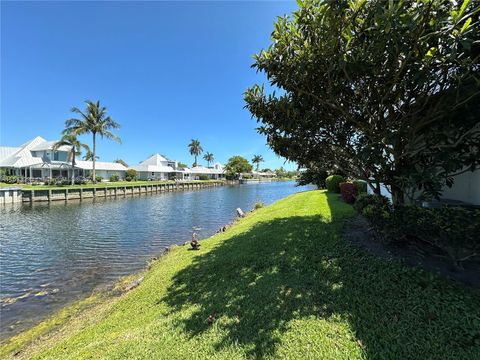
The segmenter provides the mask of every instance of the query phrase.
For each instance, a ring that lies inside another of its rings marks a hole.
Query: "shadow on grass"
[[[276,219],[258,224],[246,232],[232,237],[209,252],[196,257],[193,264],[178,273],[165,298],[158,300],[168,304],[172,315],[188,308],[196,309],[179,317],[177,325],[191,337],[200,336],[211,326],[207,320],[210,314],[215,314],[223,335],[214,346],[218,349],[235,344],[246,346],[249,357],[258,358],[275,354],[282,341],[282,334],[289,329],[290,322],[295,319],[314,318],[335,322],[340,318],[348,324],[355,339],[367,358],[415,358],[421,354],[423,358],[473,358],[479,354],[479,321],[478,292],[458,287],[416,270],[408,269],[398,264],[377,260],[343,242],[340,233],[343,220],[349,213],[348,207],[329,195],[332,222],[318,216],[300,216]],[[318,333],[306,327],[305,333],[315,337],[337,336],[333,334]]]

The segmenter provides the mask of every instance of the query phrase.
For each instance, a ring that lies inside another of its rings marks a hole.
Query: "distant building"
[[[159,154],[155,154],[135,166],[131,166],[130,168],[136,170],[138,174],[138,178],[142,180],[159,180],[180,179],[184,179],[184,171],[178,168],[178,162],[176,161],[170,160]]]
[[[272,171],[268,171],[264,172],[258,171],[258,172],[254,170],[253,172],[252,170],[252,176],[255,178],[274,178],[276,177],[276,173]]]
[[[186,170],[189,174],[191,180],[199,180],[201,177],[206,176],[210,179],[225,179],[225,174],[224,167],[220,163],[216,163],[213,167],[209,167],[209,168],[201,166],[192,167],[192,168]]]
[[[222,165],[218,163],[213,166],[215,167],[208,168],[200,166],[189,168],[178,168],[178,161],[170,160],[159,154],[155,154],[150,157],[139,164],[131,167],[133,169],[137,171],[139,180],[170,180],[174,179],[179,180],[199,180],[202,174],[210,179],[220,179],[224,178],[224,170]]]
[[[0,146],[0,169],[8,175],[14,175],[40,179],[44,179],[60,177],[71,178],[71,147],[67,146],[63,146],[54,151],[52,148],[56,141],[48,141],[39,136],[17,147],[12,147]],[[106,162],[96,161],[96,175],[107,179],[114,174],[118,174],[120,178],[124,178],[127,168],[121,164],[112,162]],[[76,160],[74,175],[75,177],[80,176],[86,177],[92,174],[93,162],[89,161]]]
[[[0,168],[4,174],[21,176],[41,180],[61,177],[70,179],[72,175],[71,158],[71,147],[63,146],[56,150],[52,149],[56,141],[48,141],[41,137],[37,137],[17,147],[0,146]],[[199,166],[191,168],[180,168],[177,161],[171,160],[159,154],[154,154],[137,165],[130,168],[137,171],[139,180],[198,180],[206,178],[211,179],[225,179],[224,168],[219,162],[212,167]],[[127,168],[120,163],[96,161],[96,175],[108,181],[111,175],[118,175],[121,180],[125,178]],[[75,160],[74,177],[87,177],[91,175],[93,168],[93,161]]]

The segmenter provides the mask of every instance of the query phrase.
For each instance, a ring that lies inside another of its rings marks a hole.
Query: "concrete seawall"
[[[97,187],[91,186],[87,187],[69,188],[35,189],[21,190],[16,196],[16,202],[44,202],[57,201],[80,200],[89,198],[123,197],[131,195],[137,195],[159,193],[163,192],[178,191],[201,189],[221,186],[225,184],[223,181],[211,181],[207,182],[181,182],[175,183],[131,185],[115,186],[105,186]],[[10,195],[7,197],[3,197],[3,203],[8,203],[13,202]],[[2,203],[2,199],[0,199],[0,204]]]
[[[22,192],[21,188],[17,187],[9,187],[7,188],[0,188],[0,205],[2,204],[15,203],[22,202]]]

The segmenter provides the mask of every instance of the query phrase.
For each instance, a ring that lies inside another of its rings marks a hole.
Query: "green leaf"
[[[470,0],[464,0],[464,2],[463,2],[461,7],[458,13],[457,14],[457,19],[461,18],[461,17],[469,3],[470,3]]]
[[[435,47],[431,47],[428,52],[427,52],[425,56],[426,58],[431,59],[435,54],[437,50],[437,48]]]
[[[467,31],[467,29],[472,21],[472,19],[470,16],[465,22],[461,29],[460,33],[463,34],[466,29]]]

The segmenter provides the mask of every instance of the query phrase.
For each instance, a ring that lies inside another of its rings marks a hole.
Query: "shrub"
[[[265,206],[263,202],[259,201],[258,200],[255,204],[255,210],[262,208]]]
[[[103,178],[102,176],[98,175],[96,175],[95,178],[96,182],[102,182]]]
[[[367,182],[363,180],[354,180],[353,183],[355,186],[357,190],[357,194],[360,194],[367,193]]]
[[[314,168],[315,169],[308,169],[301,172],[297,180],[298,186],[306,185],[308,184],[312,184],[316,185],[318,189],[323,189],[326,187],[325,182],[328,175],[326,170],[322,169],[318,169]]]
[[[74,183],[78,185],[82,185],[87,183],[87,179],[84,177],[77,177],[76,179],[75,177]]]
[[[341,183],[340,184],[340,192],[343,200],[347,203],[352,204],[354,203],[357,196],[357,188],[353,183],[343,182]]]
[[[21,177],[19,176],[12,175],[10,176],[4,176],[2,179],[2,181],[8,184],[15,184],[20,183]]]
[[[113,174],[109,177],[109,181],[112,182],[118,182],[119,180],[119,176],[116,172],[115,174]]]
[[[354,207],[368,219],[378,235],[389,241],[413,243],[418,242],[428,244],[438,249],[444,253],[457,264],[480,253],[480,209],[468,209],[457,207],[427,208],[414,205],[404,206],[393,209],[387,198],[377,195],[359,195]]]
[[[359,194],[356,199],[354,206],[354,207],[360,214],[366,206],[370,205],[374,205],[386,208],[390,206],[390,204],[389,200],[385,196],[372,194]]]
[[[250,174],[243,174],[242,177],[244,179],[251,179],[254,177]]]
[[[447,254],[456,264],[473,256],[480,253],[480,238],[478,235],[480,232],[480,209],[468,209],[457,207],[427,208],[412,205],[397,208],[394,212],[387,230],[392,240],[399,241],[420,241],[434,246]]]
[[[391,208],[388,206],[382,206],[379,204],[369,204],[365,207],[364,207],[361,213],[371,224],[375,229],[378,235],[384,238],[388,236],[388,231],[391,227]]]
[[[200,175],[199,176],[199,180],[209,180],[209,179],[208,175],[202,174]]]
[[[126,169],[126,173],[125,180],[128,181],[136,181],[137,179],[137,171],[134,169],[128,169],[127,171]]]
[[[333,192],[339,193],[340,191],[340,183],[344,182],[345,181],[343,177],[339,175],[330,175],[325,180],[328,191]]]

